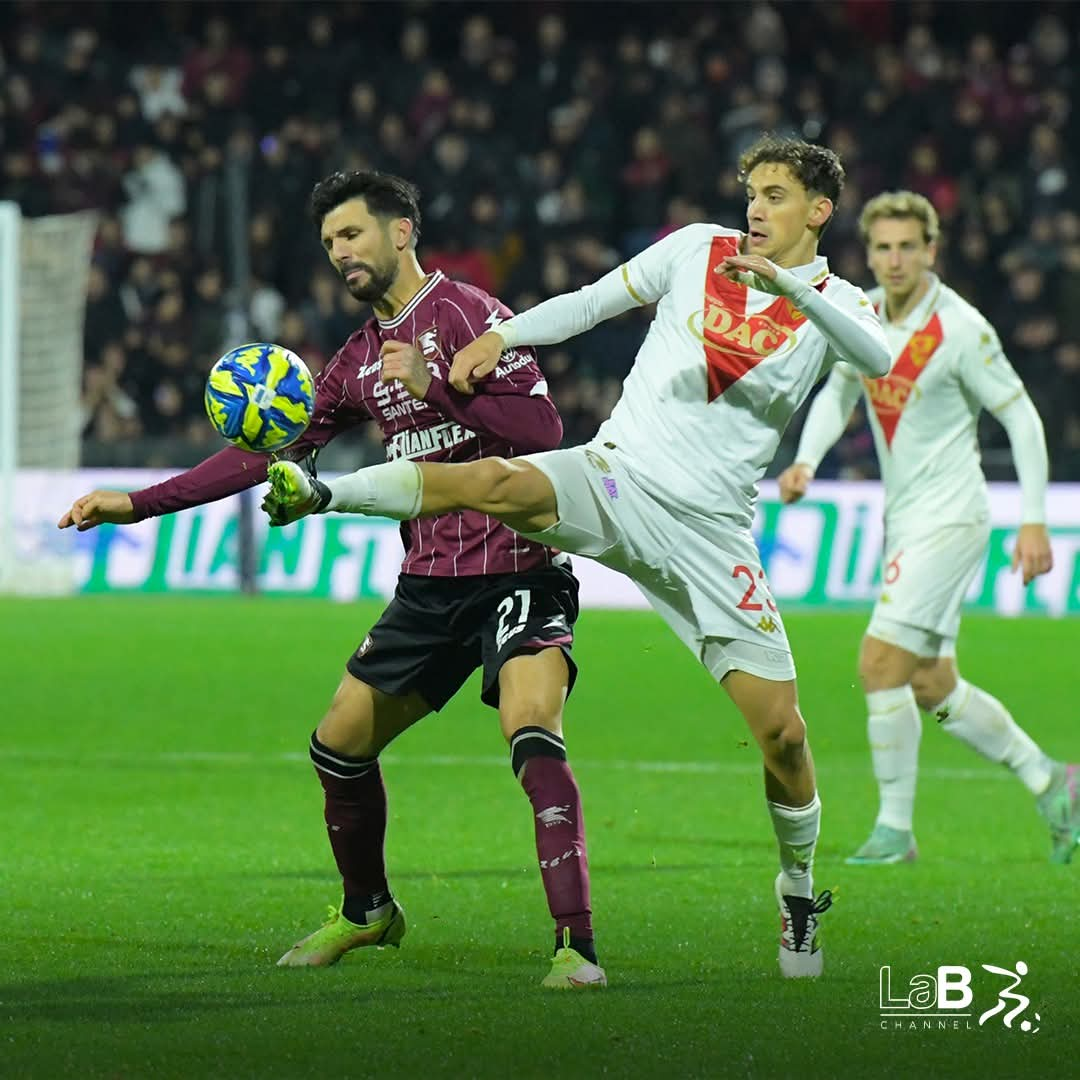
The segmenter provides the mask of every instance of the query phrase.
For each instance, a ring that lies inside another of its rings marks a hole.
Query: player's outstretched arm
[[[58,522],[59,529],[75,525],[81,532],[104,523],[128,524],[216,501],[263,483],[273,457],[228,446],[192,468],[161,483],[129,493],[96,491],[77,500]],[[311,423],[301,439],[275,456],[299,460],[325,445],[345,427],[368,417],[351,414],[340,404],[346,396],[341,393],[343,373],[334,369],[341,349],[316,381],[316,398]]]
[[[519,345],[545,345],[556,344],[583,333],[599,323],[646,302],[629,291],[625,267],[619,267],[575,292],[556,296],[500,324],[497,330],[487,332],[455,354],[451,368],[450,381],[453,387],[463,393],[471,392],[472,384],[493,371],[503,350]]]
[[[129,524],[137,520],[131,498],[126,492],[97,489],[75,500],[71,507],[58,521],[58,528],[65,529],[74,526],[80,531],[86,531],[105,523],[120,524]]]
[[[554,297],[499,324],[497,329],[481,335],[455,354],[450,374],[450,384],[461,393],[470,393],[473,383],[494,371],[503,350],[518,346],[557,344],[586,331],[601,322],[633,308],[656,302],[668,291],[672,272],[687,252],[713,232],[710,226],[691,225],[670,234],[591,284],[573,292]]]
[[[846,286],[854,301],[850,306],[836,303],[787,270],[758,255],[736,255],[726,257],[723,264],[725,276],[758,290],[787,297],[822,333],[837,356],[868,376],[875,378],[885,375],[891,366],[891,356],[879,320],[863,294],[853,286]]]
[[[97,490],[77,499],[57,523],[60,529],[76,526],[82,532],[105,523],[126,524],[214,501],[265,481],[269,459],[264,455],[227,447],[191,469],[156,485],[129,493]]]

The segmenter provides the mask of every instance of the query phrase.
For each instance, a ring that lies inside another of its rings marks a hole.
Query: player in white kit
[[[811,866],[821,818],[813,765],[797,701],[795,671],[787,638],[750,531],[759,480],[772,459],[786,425],[820,377],[839,359],[872,377],[886,373],[889,358],[880,323],[862,291],[833,275],[816,248],[842,188],[843,169],[832,151],[796,140],[765,138],[739,161],[748,196],[747,232],[699,223],[672,233],[593,284],[515,316],[459,351],[450,376],[460,390],[513,369],[517,345],[558,343],[635,306],[657,303],[657,311],[612,415],[586,446],[512,459],[441,466],[396,462],[367,469],[322,486],[285,462],[272,468],[273,499],[300,514],[331,509],[409,518],[469,507],[488,512],[521,533],[566,551],[588,556],[627,574],[734,700],[764,753],[766,801],[779,844],[781,869],[774,886],[782,921],[780,968],[785,976],[815,976],[822,971],[817,919],[832,901],[827,891],[814,898]]]
[[[870,295],[882,318],[894,365],[886,378],[867,379],[847,364],[837,364],[810,409],[793,465],[778,478],[784,502],[800,499],[825,454],[842,433],[859,398],[865,397],[885,489],[885,546],[882,590],[862,643],[858,667],[867,699],[869,739],[881,799],[877,820],[868,840],[847,861],[852,864],[888,864],[916,859],[913,812],[922,709],[936,716],[942,728],[991,760],[1006,764],[1031,791],[1051,831],[1051,859],[1067,863],[1080,838],[1079,769],[1050,759],[1016,723],[1002,703],[958,675],[955,650],[962,601],[984,557],[989,534],[989,505],[976,434],[977,417],[984,407],[1002,423],[1008,433],[1022,494],[1022,514],[1012,568],[1022,567],[1025,584],[1052,568],[1051,550],[1045,524],[1045,495],[1048,467],[1043,428],[1037,412],[987,320],[932,273],[939,227],[935,209],[924,196],[902,191],[879,194],[864,207],[859,224],[878,287]]]

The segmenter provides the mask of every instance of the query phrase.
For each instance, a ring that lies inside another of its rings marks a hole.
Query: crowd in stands
[[[598,3],[148,4],[20,2],[0,8],[0,198],[15,199],[28,216],[92,209],[100,213],[85,319],[85,460],[97,464],[188,464],[217,445],[201,407],[204,374],[223,349],[248,337],[289,345],[317,371],[369,313],[350,297],[327,264],[305,210],[312,184],[334,169],[377,168],[414,179],[423,191],[422,265],[473,281],[518,310],[592,280],[673,228],[700,219],[738,227],[745,219],[736,158],[764,129],[828,143],[843,156],[848,185],[822,248],[839,275],[871,285],[855,225],[860,203],[885,188],[911,187],[934,200],[945,232],[939,265],[946,279],[994,322],[1044,418],[1056,479],[1080,478],[1080,5],[833,0],[829,2],[632,5]],[[613,405],[649,318],[641,310],[541,354],[571,445],[589,437]],[[872,443],[858,414],[822,470],[823,475],[875,476]],[[345,445],[343,466],[378,459],[380,442],[375,430]],[[992,469],[1008,443],[992,420],[981,433]],[[237,289],[239,249],[250,271],[250,289]]]

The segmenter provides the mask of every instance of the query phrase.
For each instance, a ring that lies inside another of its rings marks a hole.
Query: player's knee
[[[499,717],[502,732],[507,741],[511,743],[516,733],[523,729],[538,729],[556,733],[560,730],[561,711],[556,702],[545,702],[540,695],[519,700],[509,701],[505,697],[500,703]]]
[[[892,650],[865,643],[859,655],[858,672],[864,691],[868,693],[904,685],[908,680],[908,675]]]
[[[797,708],[785,705],[770,710],[759,730],[759,741],[766,758],[791,762],[801,757],[805,752],[807,733],[805,722]]]
[[[316,739],[331,752],[352,758],[370,759],[376,757],[382,748],[376,745],[373,725],[349,710],[341,708],[332,707],[320,722],[314,734]]]
[[[949,673],[936,670],[918,671],[911,678],[911,685],[918,707],[925,711],[932,711],[946,699],[952,691],[956,684],[955,678]]]

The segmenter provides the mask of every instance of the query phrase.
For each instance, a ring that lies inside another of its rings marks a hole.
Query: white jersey
[[[637,304],[659,302],[654,319],[611,416],[600,428],[595,441],[618,446],[642,486],[667,505],[693,512],[730,517],[739,527],[750,528],[760,478],[776,453],[782,433],[819,378],[837,358],[820,330],[788,299],[731,282],[720,270],[721,259],[738,253],[743,233],[702,223],[682,228],[627,262],[621,269],[625,287]],[[881,335],[872,306],[860,289],[830,274],[825,257],[790,271],[837,307]]]
[[[945,525],[977,522],[988,518],[988,498],[977,438],[977,418],[982,407],[996,413],[1026,394],[1022,382],[1004,354],[998,336],[986,318],[933,274],[927,295],[907,317],[897,324],[882,320],[894,363],[888,376],[867,380],[845,364],[837,366],[832,377],[859,384],[865,397],[885,489],[887,530],[894,535],[927,532]],[[884,308],[884,290],[876,289],[869,294],[877,309]],[[852,395],[853,388],[844,388],[845,395]]]

